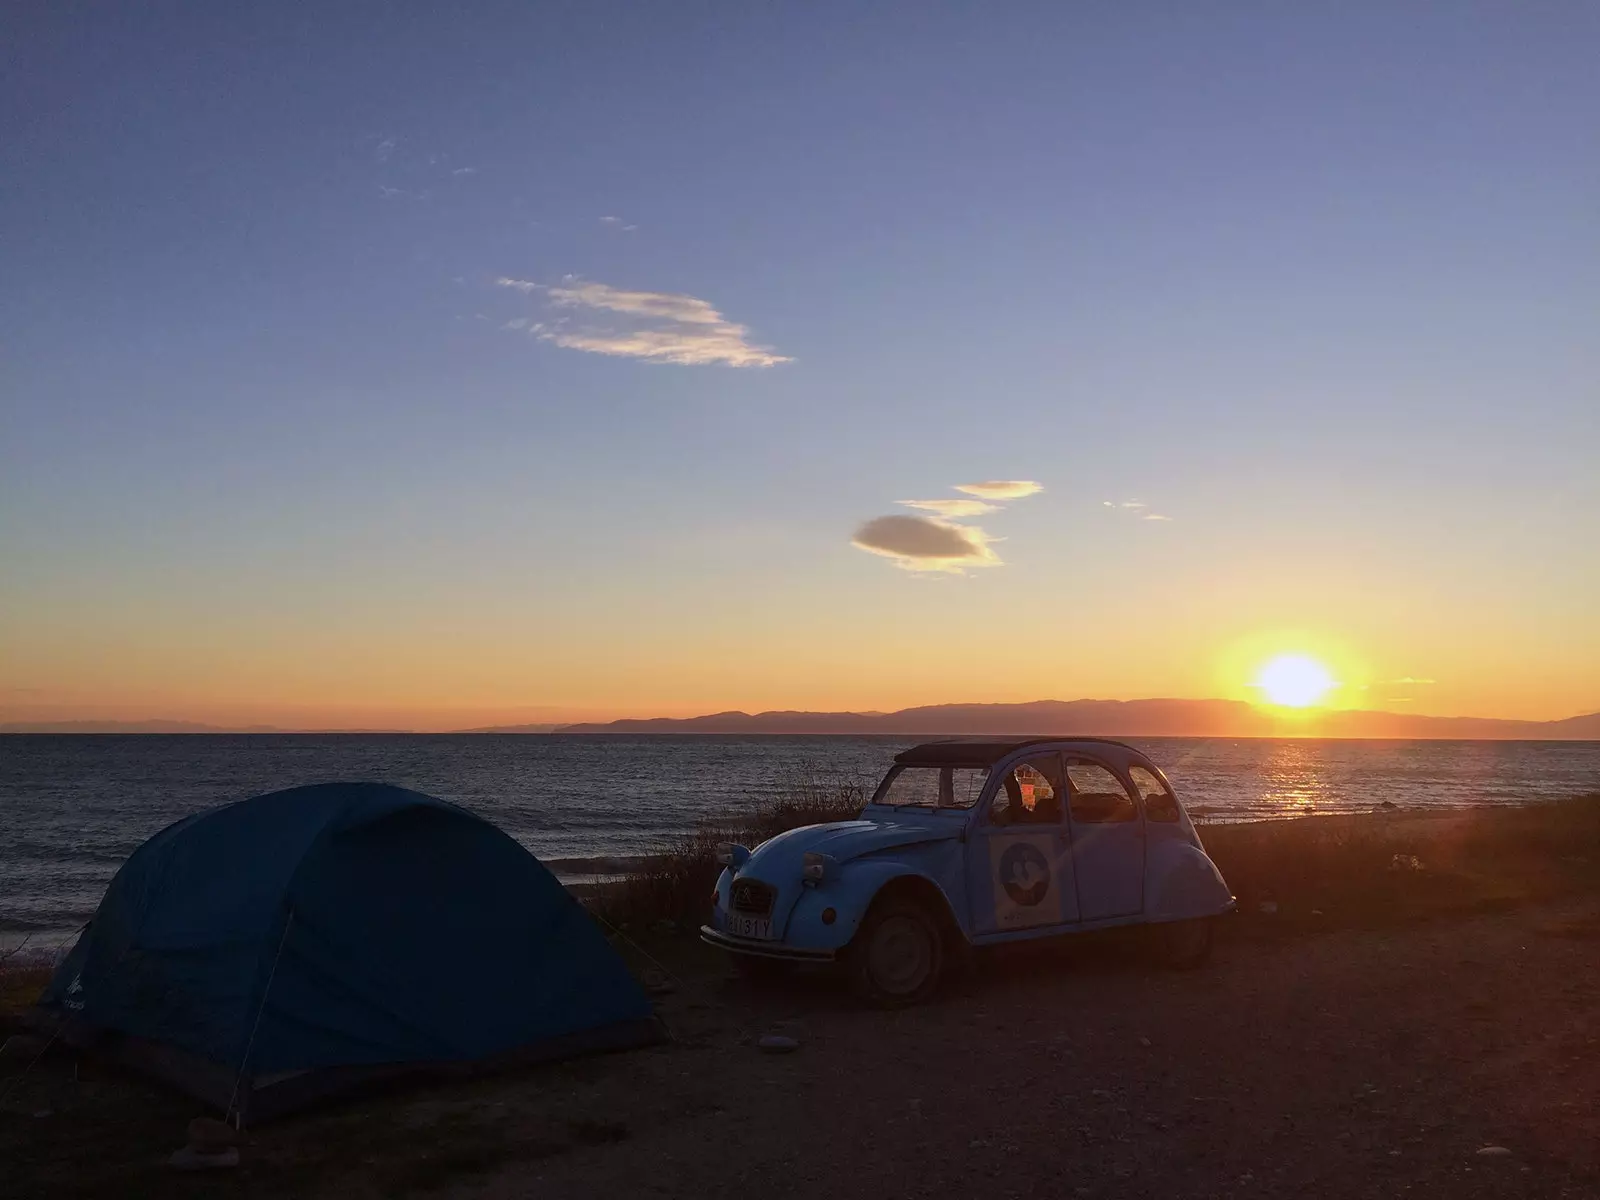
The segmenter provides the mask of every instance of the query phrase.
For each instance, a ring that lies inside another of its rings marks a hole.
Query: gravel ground
[[[1207,968],[1180,974],[1152,967],[1126,938],[1020,950],[981,963],[931,1006],[894,1014],[860,1009],[827,980],[757,991],[682,938],[668,961],[684,978],[662,1008],[677,1038],[669,1045],[469,1083],[403,1089],[250,1131],[236,1171],[185,1177],[165,1165],[196,1105],[65,1055],[44,1059],[0,1112],[0,1196],[59,1196],[536,1197],[983,1197],[1600,1197],[1600,899],[1372,930],[1274,936],[1264,918],[1239,921]],[[776,1032],[801,1043],[789,1054],[764,1054],[755,1043]]]
[[[841,1197],[1600,1196],[1600,906],[1593,902],[1379,932],[1341,932],[1287,942],[1230,941],[1207,969],[1176,975],[1148,967],[1125,946],[1025,954],[984,966],[934,1006],[892,1014],[858,1010],[822,987],[753,996],[721,978],[689,984],[666,1005],[678,1044],[570,1074],[548,1100],[623,1124],[627,1137],[515,1167],[453,1192],[463,1196],[730,1195]],[[752,1042],[770,1031],[797,1037],[802,1047],[784,1056],[760,1053]]]

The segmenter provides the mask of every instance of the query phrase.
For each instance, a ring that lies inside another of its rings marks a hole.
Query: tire
[[[1161,923],[1151,928],[1157,956],[1164,965],[1172,969],[1185,970],[1200,967],[1211,958],[1214,941],[1214,918],[1200,919]]]
[[[860,998],[880,1008],[903,1008],[922,1003],[934,994],[940,982],[945,958],[942,932],[936,918],[923,906],[905,899],[875,903],[851,944],[847,962],[852,984]]]

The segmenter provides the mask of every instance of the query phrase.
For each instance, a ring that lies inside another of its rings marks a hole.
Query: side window
[[[1110,823],[1132,821],[1138,817],[1135,802],[1125,787],[1109,769],[1097,763],[1068,758],[1066,768],[1070,791],[1069,800],[1072,819],[1080,823]]]
[[[1141,766],[1131,766],[1129,770],[1129,777],[1139,792],[1143,803],[1147,820],[1156,822],[1174,823],[1179,821],[1180,814],[1176,799],[1155,774]]]
[[[1061,785],[1058,759],[1053,753],[1020,762],[1004,774],[996,791],[989,810],[989,823],[997,825],[1024,825],[1059,824],[1062,818]]]

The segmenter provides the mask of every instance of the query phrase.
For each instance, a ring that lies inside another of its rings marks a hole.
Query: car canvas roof
[[[935,766],[990,766],[1017,750],[1033,745],[1069,745],[1076,744],[1112,746],[1137,754],[1134,748],[1123,742],[1112,739],[1083,736],[997,740],[944,740],[915,746],[896,755],[895,761],[902,765]]]

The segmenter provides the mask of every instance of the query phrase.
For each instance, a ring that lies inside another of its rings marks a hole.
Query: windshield
[[[873,804],[893,807],[970,808],[978,801],[989,773],[988,767],[953,767],[907,766],[897,768],[880,788]]]

